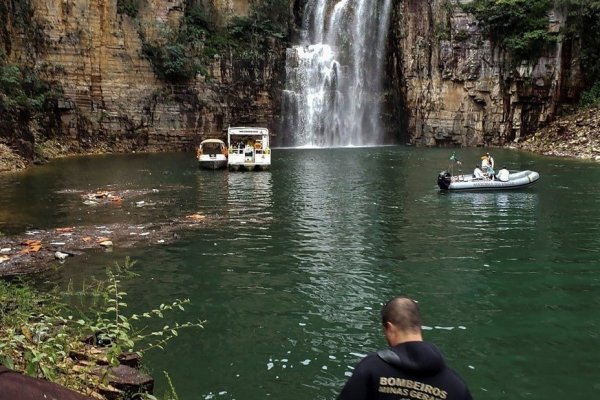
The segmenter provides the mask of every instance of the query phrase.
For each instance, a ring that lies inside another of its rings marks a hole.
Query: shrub
[[[580,100],[580,106],[584,107],[596,105],[600,105],[600,81],[597,81],[590,89],[582,93]]]
[[[126,292],[121,289],[122,280],[137,276],[130,271],[134,264],[127,259],[122,265],[118,263],[107,269],[105,280],[96,280],[77,292],[69,291],[67,296],[77,296],[86,309],[77,310],[57,288],[41,294],[25,282],[7,282],[0,280],[0,362],[8,367],[36,377],[42,377],[80,391],[96,384],[96,378],[91,374],[72,375],[73,365],[68,359],[69,351],[80,349],[82,339],[91,334],[99,341],[109,345],[107,355],[110,364],[115,366],[122,351],[132,351],[141,354],[152,349],[161,348],[183,328],[202,327],[203,321],[179,323],[152,331],[145,330],[146,323],[153,319],[162,319],[166,313],[182,310],[189,300],[176,300],[140,314],[127,314]]]
[[[117,13],[125,14],[133,18],[137,17],[139,10],[139,0],[117,0]]]
[[[554,4],[553,0],[505,0],[501,1],[489,0],[475,0],[462,6],[464,10],[473,13],[484,33],[495,43],[506,50],[518,61],[530,59],[537,59],[545,48],[556,42],[557,34],[548,31],[548,13]]]
[[[164,29],[156,43],[144,42],[142,51],[151,61],[158,76],[165,80],[173,82],[189,80],[199,73],[206,73],[215,55],[222,54],[231,55],[238,65],[247,70],[249,75],[256,74],[254,70],[262,68],[265,58],[272,46],[272,40],[286,40],[288,33],[289,5],[286,0],[263,0],[262,2],[254,3],[248,17],[234,17],[225,28],[217,27],[210,12],[205,8],[188,4],[185,9],[183,22],[176,33]]]

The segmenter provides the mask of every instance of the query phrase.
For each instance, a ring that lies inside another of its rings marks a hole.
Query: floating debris
[[[38,252],[42,247],[42,242],[39,240],[26,240],[21,244],[26,247],[20,251],[21,254],[25,254],[29,253]]]
[[[65,253],[58,251],[57,250],[54,254],[55,258],[61,262],[64,262],[66,258],[70,256],[70,254],[69,253]]]
[[[184,218],[189,219],[195,221],[200,221],[205,219],[206,217],[207,216],[197,213],[196,214],[188,215]]]

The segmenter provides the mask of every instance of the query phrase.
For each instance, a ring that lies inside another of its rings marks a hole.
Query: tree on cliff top
[[[462,6],[464,10],[474,15],[483,31],[492,41],[510,53],[517,61],[529,59],[536,59],[547,46],[556,42],[557,34],[548,31],[548,13],[554,4],[554,0],[475,0]]]
[[[476,18],[480,27],[492,42],[504,49],[513,57],[513,61],[518,62],[525,60],[537,60],[543,51],[559,39],[576,41],[581,43],[581,66],[585,79],[585,85],[589,91],[582,96],[586,103],[599,101],[600,97],[600,0],[475,0],[462,6],[464,10],[473,14]],[[566,16],[566,23],[559,33],[549,31],[549,13],[554,9]]]

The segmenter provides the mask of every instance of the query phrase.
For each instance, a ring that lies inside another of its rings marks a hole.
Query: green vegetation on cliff
[[[253,5],[247,17],[233,17],[225,27],[217,26],[212,11],[189,0],[186,4],[183,21],[177,30],[162,25],[158,41],[144,40],[143,52],[150,59],[158,76],[167,81],[173,82],[188,81],[198,74],[209,76],[209,67],[216,57],[231,57],[235,64],[252,75],[264,67],[265,56],[273,51],[273,41],[286,41],[288,34],[288,22],[289,12],[287,0],[267,0]]]
[[[9,63],[6,62],[4,54],[0,50],[0,115],[4,120],[23,119],[28,120],[34,113],[44,111],[46,103],[49,99],[60,97],[61,95],[59,88],[42,79],[34,69]]]
[[[137,17],[139,10],[139,0],[117,0],[117,12],[119,13],[128,15],[133,18]]]
[[[475,15],[484,33],[495,43],[506,50],[519,60],[526,59],[534,59],[538,57],[545,47],[555,42],[557,38],[557,34],[548,31],[548,14],[554,2],[553,0],[475,0],[462,6],[465,10]]]
[[[549,46],[553,45],[559,40],[570,40],[581,44],[581,66],[585,79],[585,85],[588,90],[582,97],[582,102],[587,104],[597,102],[600,97],[600,0],[475,0],[462,6],[464,10],[474,15],[483,31],[494,43],[504,49],[513,57],[513,61],[536,60]],[[549,15],[553,10],[558,18],[566,18],[566,25],[558,32],[550,30],[550,20]]]
[[[585,80],[587,91],[582,94],[581,101],[581,105],[600,104],[600,0],[560,0],[559,3],[568,10],[567,23],[567,27],[564,33],[567,37],[579,42],[581,46],[581,67]]]

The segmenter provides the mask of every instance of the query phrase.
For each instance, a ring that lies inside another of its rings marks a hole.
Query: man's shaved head
[[[421,325],[422,325],[419,308],[416,302],[409,298],[404,296],[399,296],[391,299],[385,304],[381,311],[382,324],[385,326],[388,321],[403,331],[408,332],[421,332]]]

